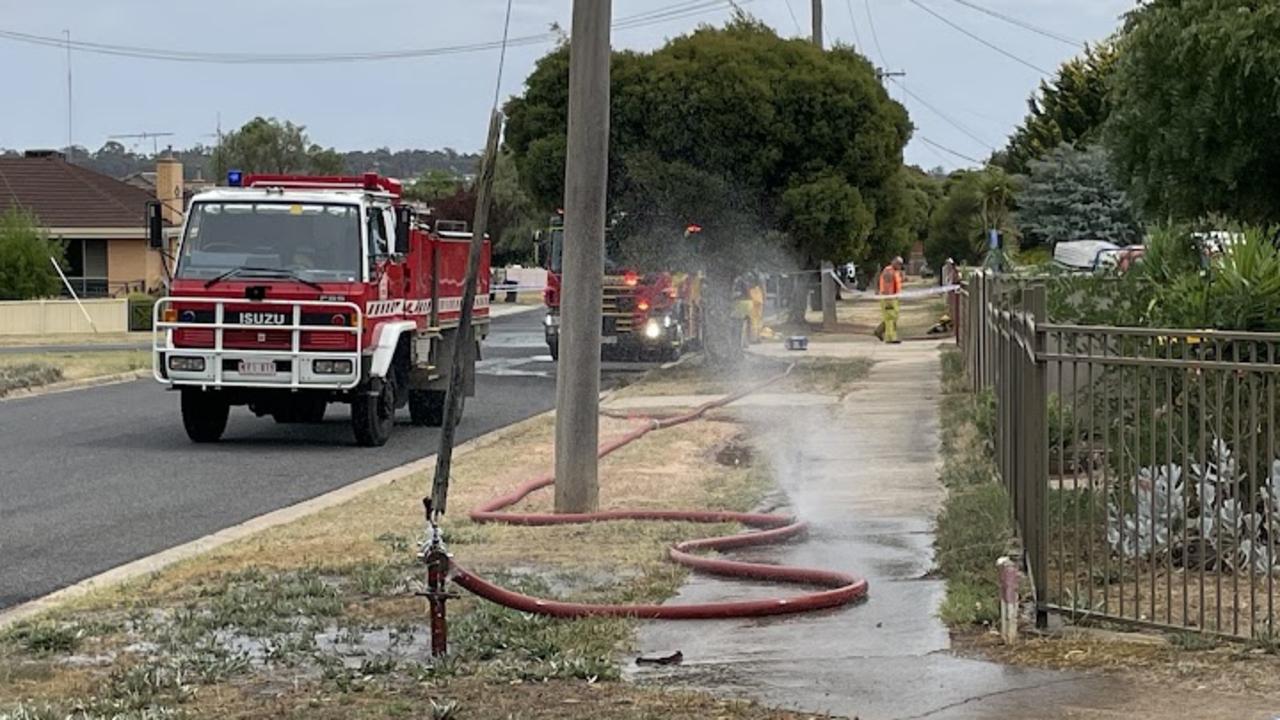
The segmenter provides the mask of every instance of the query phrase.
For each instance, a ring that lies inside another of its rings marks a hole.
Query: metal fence
[[[997,407],[996,448],[999,471],[1010,495],[1041,622],[1048,612],[1275,641],[1280,570],[1280,453],[1276,440],[1280,335],[1056,324],[1045,318],[1045,284],[1011,281],[981,272],[968,280],[964,290],[960,343],[975,390],[992,392]]]

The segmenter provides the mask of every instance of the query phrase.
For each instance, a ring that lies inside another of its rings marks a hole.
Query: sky
[[[182,63],[72,51],[72,136],[76,144],[97,150],[111,135],[172,132],[158,142],[181,147],[215,142],[217,128],[232,130],[258,114],[305,124],[314,142],[344,150],[390,147],[477,151],[483,144],[497,76],[499,53],[494,50],[354,63],[301,65],[233,65]],[[1052,71],[1080,49],[967,8],[966,3],[997,11],[1076,41],[1096,42],[1112,34],[1136,0],[825,0],[825,39],[852,45],[879,66],[906,75],[889,81],[890,94],[908,108],[917,133],[905,153],[908,163],[952,169],[986,158],[1025,116],[1027,98],[1044,74],[1028,65]],[[501,40],[506,0],[219,0],[215,3],[147,0],[0,0],[0,30],[59,38],[69,29],[73,41],[199,52],[246,53],[338,53],[450,47]],[[0,148],[64,147],[67,140],[67,58],[63,48],[34,45],[0,37],[0,71],[5,79],[4,108],[0,113]],[[702,23],[721,23],[733,13],[730,4],[698,0],[614,0],[614,23],[634,20],[613,32],[614,48],[652,49]],[[570,27],[571,0],[514,0],[510,34],[517,38],[547,34],[552,23]],[[808,35],[811,0],[737,0],[741,8],[788,36]],[[500,97],[518,94],[535,61],[552,47],[551,40],[508,48]],[[944,18],[1019,59],[1012,59],[947,25]],[[668,8],[698,12],[651,22],[654,11]],[[124,139],[126,147],[150,153],[152,140]]]

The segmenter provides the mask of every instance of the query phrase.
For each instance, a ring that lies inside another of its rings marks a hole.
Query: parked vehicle
[[[1113,271],[1124,272],[1142,259],[1145,249],[1142,245],[1121,246],[1107,241],[1092,240],[1058,242],[1054,248],[1054,263],[1060,268],[1075,272]]]
[[[376,175],[324,177],[231,174],[228,186],[195,194],[183,229],[169,296],[159,299],[154,310],[154,377],[181,395],[181,412],[186,433],[195,442],[215,442],[223,436],[231,406],[245,405],[258,416],[270,415],[279,423],[320,423],[330,403],[350,404],[352,433],[360,446],[382,446],[392,433],[396,409],[407,405],[414,425],[441,425],[454,344],[465,343],[465,391],[473,395],[479,340],[487,336],[489,309],[489,248],[486,240],[475,299],[473,331],[464,339],[458,335],[470,234],[464,224],[437,222],[400,203],[401,183]],[[152,243],[160,243],[160,224],[154,211],[151,218]]]
[[[702,333],[702,312],[701,277],[697,274],[666,271],[646,272],[621,267],[606,257],[601,300],[603,353],[626,360],[672,360],[700,342]],[[545,338],[552,358],[558,360],[561,292],[561,262],[563,247],[563,218],[556,216],[544,237],[547,284],[543,298],[548,311],[544,319]],[[688,232],[697,232],[692,225]]]

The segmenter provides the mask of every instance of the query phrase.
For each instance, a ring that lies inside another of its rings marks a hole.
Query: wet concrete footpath
[[[765,561],[842,570],[869,578],[869,599],[857,606],[811,615],[754,620],[645,623],[638,636],[639,655],[662,655],[681,650],[683,665],[630,669],[631,680],[697,688],[728,696],[748,698],[773,707],[865,720],[988,718],[1200,717],[1171,695],[1153,700],[1118,678],[1016,668],[950,654],[949,632],[935,614],[944,594],[944,581],[926,578],[932,567],[933,519],[944,495],[937,478],[940,369],[938,346],[932,342],[886,346],[870,343],[811,344],[812,354],[872,357],[876,361],[866,382],[834,404],[805,400],[790,407],[778,402],[742,407],[740,413],[753,423],[785,497],[778,501],[812,524],[809,537],[803,542],[736,555]],[[682,603],[775,595],[786,590],[695,575],[671,602]],[[1270,718],[1257,706],[1247,703],[1202,717]]]

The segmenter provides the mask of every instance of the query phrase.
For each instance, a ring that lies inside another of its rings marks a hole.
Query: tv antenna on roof
[[[132,134],[123,134],[109,135],[108,139],[133,139],[139,142],[145,142],[149,137],[153,143],[153,154],[158,155],[158,139],[162,137],[170,137],[176,134],[172,132],[141,132]],[[135,142],[133,147],[136,148],[138,142]]]

